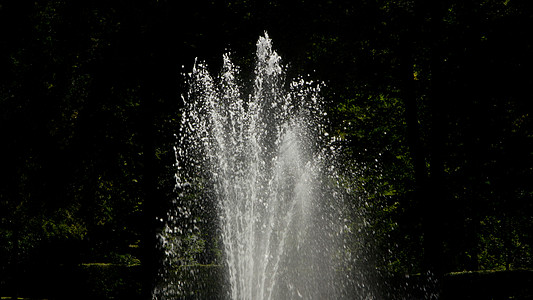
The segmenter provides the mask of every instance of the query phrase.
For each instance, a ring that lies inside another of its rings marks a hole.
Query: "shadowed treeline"
[[[532,269],[533,228],[532,95],[533,4],[526,0],[432,1],[267,1],[124,1],[8,0],[0,3],[0,296],[27,295],[25,281],[32,273],[62,279],[67,267],[82,273],[87,263],[105,263],[120,267],[141,265],[144,284],[138,289],[147,298],[154,282],[158,259],[155,235],[174,196],[174,133],[178,134],[180,94],[187,92],[181,72],[190,72],[196,56],[217,71],[222,64],[221,55],[229,48],[245,76],[252,76],[255,42],[266,29],[284,62],[289,64],[288,75],[307,74],[314,80],[326,82],[323,93],[331,122],[329,132],[342,140],[348,167],[360,194],[368,199],[363,209],[372,212],[361,238],[370,242],[371,261],[385,277],[394,274],[426,274],[428,270],[447,281],[450,272],[466,271]],[[209,264],[217,260],[216,245],[206,233],[206,243],[192,246],[196,264]],[[58,294],[50,287],[42,290],[42,298]]]

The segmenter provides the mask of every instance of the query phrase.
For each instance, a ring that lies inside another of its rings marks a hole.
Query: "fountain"
[[[355,260],[360,258],[347,247],[354,223],[346,200],[350,193],[341,184],[335,164],[338,140],[330,136],[326,130],[327,117],[319,94],[322,84],[299,78],[286,83],[284,66],[279,55],[272,48],[271,40],[266,33],[257,41],[256,64],[251,88],[241,84],[240,69],[232,63],[230,54],[224,55],[222,71],[216,78],[211,75],[206,64],[197,62],[188,77],[189,91],[185,96],[176,151],[176,190],[178,196],[165,221],[165,229],[160,236],[162,248],[165,252],[165,261],[161,273],[161,283],[153,294],[156,299],[201,298],[190,289],[190,281],[200,280],[202,253],[209,252],[222,267],[218,296],[222,299],[332,299],[353,298],[354,287],[365,285],[360,276],[354,276]],[[199,290],[211,288],[211,283],[202,283]],[[206,244],[207,236],[217,236]],[[213,248],[220,249],[221,254],[217,256]],[[367,290],[365,298],[372,294]]]

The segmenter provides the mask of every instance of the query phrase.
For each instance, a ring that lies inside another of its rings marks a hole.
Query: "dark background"
[[[428,269],[439,276],[460,271],[532,269],[533,263],[533,147],[532,100],[533,94],[533,4],[526,0],[460,0],[256,1],[129,1],[3,0],[0,5],[0,296],[54,297],[61,288],[44,282],[68,282],[68,271],[89,278],[102,276],[82,271],[96,264],[125,269],[119,277],[138,276],[137,293],[149,294],[159,260],[155,236],[160,226],[155,217],[164,216],[172,200],[175,133],[179,124],[180,95],[187,92],[183,73],[191,71],[195,58],[206,61],[216,74],[221,65],[223,52],[231,51],[244,76],[252,71],[256,40],[267,30],[284,63],[288,63],[288,77],[303,74],[326,84],[323,94],[331,118],[330,131],[344,140],[347,160],[369,167],[365,172],[354,169],[372,215],[370,229],[380,269],[392,274],[425,274]],[[139,274],[133,276],[127,266],[137,266]]]

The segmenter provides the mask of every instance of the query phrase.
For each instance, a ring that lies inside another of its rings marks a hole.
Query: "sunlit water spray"
[[[176,151],[177,164],[176,189],[179,195],[175,203],[176,208],[169,213],[165,230],[161,235],[162,246],[166,254],[166,267],[162,273],[163,283],[154,294],[161,299],[171,299],[180,293],[186,284],[183,279],[172,277],[170,273],[194,261],[193,247],[200,252],[207,246],[194,244],[206,236],[202,228],[212,228],[209,233],[218,235],[222,252],[220,264],[224,266],[224,279],[220,284],[225,287],[220,298],[242,299],[336,299],[347,297],[354,286],[354,272],[345,271],[353,267],[354,253],[347,249],[347,237],[353,229],[346,218],[346,190],[342,188],[335,168],[336,142],[326,131],[326,115],[320,95],[321,84],[299,78],[288,83],[280,57],[272,48],[271,40],[266,34],[257,41],[256,63],[252,87],[241,85],[239,70],[232,62],[229,54],[223,56],[223,66],[219,76],[213,77],[204,63],[196,63],[189,76],[189,92],[185,96]],[[205,223],[218,222],[214,227]]]

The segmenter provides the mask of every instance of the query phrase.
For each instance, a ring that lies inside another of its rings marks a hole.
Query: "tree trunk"
[[[142,299],[152,299],[152,293],[156,285],[160,258],[157,248],[158,244],[157,236],[159,224],[157,218],[161,217],[158,209],[162,204],[162,199],[158,192],[158,173],[156,151],[156,104],[158,100],[158,92],[160,73],[157,57],[159,52],[160,38],[157,10],[157,4],[149,3],[147,8],[149,17],[143,37],[144,51],[139,75],[141,82],[141,127],[140,131],[142,140],[143,155],[142,159],[143,167],[143,183],[144,197],[143,208],[142,247],[141,252],[142,276],[143,280]]]
[[[143,213],[143,227],[142,260],[142,265],[144,281],[143,292],[143,299],[151,299],[151,294],[154,286],[158,271],[157,266],[158,262],[156,249],[157,245],[157,224],[156,219],[157,215],[156,210],[157,204],[160,200],[157,193],[157,173],[155,167],[156,162],[155,155],[154,129],[153,96],[151,92],[152,86],[145,81],[145,87],[146,91],[142,100],[142,106],[144,114],[143,121],[143,128],[142,132],[143,136],[143,174],[144,178],[143,185],[144,192]]]
[[[142,98],[141,109],[143,116],[141,133],[143,137],[144,192],[143,221],[144,226],[143,239],[143,257],[142,261],[144,282],[143,293],[143,299],[151,299],[158,278],[158,274],[161,264],[162,254],[159,249],[159,242],[157,235],[161,230],[162,223],[158,219],[163,218],[166,214],[167,205],[165,196],[159,181],[163,169],[156,153],[160,141],[156,138],[161,135],[159,131],[158,121],[164,109],[162,105],[176,100],[177,96],[175,78],[178,74],[175,57],[178,53],[174,52],[176,37],[170,34],[171,30],[169,12],[169,4],[166,0],[148,4],[151,11],[146,14],[149,18],[144,36],[143,43],[146,48],[144,60],[140,63],[144,65],[140,75],[141,80]]]
[[[444,172],[443,161],[445,142],[445,108],[444,103],[445,93],[442,68],[443,50],[442,37],[442,1],[434,0],[430,7],[430,14],[431,18],[430,25],[431,38],[430,53],[431,82],[430,91],[431,133],[429,141],[430,156],[429,181],[427,193],[424,203],[424,249],[425,251],[424,262],[429,271],[439,276],[444,272],[445,262],[445,250],[444,250],[446,235],[445,227],[448,213],[444,203],[446,196],[444,181]]]
[[[399,52],[401,64],[400,66],[401,96],[405,104],[405,116],[407,128],[407,139],[411,154],[414,169],[414,173],[417,195],[422,196],[421,192],[427,183],[427,172],[425,164],[425,158],[420,133],[416,91],[413,66],[414,65],[412,55],[413,50],[412,43],[413,43],[411,35],[406,34],[402,39]]]

